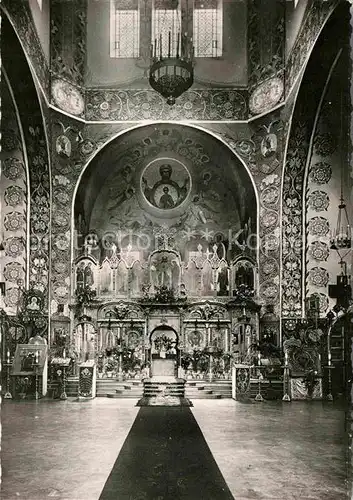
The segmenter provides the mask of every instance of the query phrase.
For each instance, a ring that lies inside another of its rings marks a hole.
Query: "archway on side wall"
[[[307,237],[309,232],[316,236],[317,244],[321,250],[322,244],[329,250],[329,233],[330,229],[325,208],[321,209],[317,204],[318,212],[307,218],[306,194],[308,177],[312,157],[318,150],[315,134],[323,102],[336,68],[343,60],[348,68],[347,57],[349,50],[349,3],[341,3],[335,10],[323,30],[313,50],[303,77],[297,98],[292,120],[283,176],[282,209],[282,281],[281,304],[283,332],[283,339],[293,334],[293,321],[301,318],[305,312],[306,282]],[[315,191],[322,190],[326,182],[320,176],[325,176],[324,170],[331,169],[327,161],[326,153],[323,149],[322,152]],[[320,313],[324,315],[327,308],[327,289],[318,291],[321,298]],[[339,109],[331,107],[329,112],[339,115]],[[347,75],[347,86],[349,80]]]
[[[23,144],[24,166],[12,149],[13,157],[8,159],[9,175],[16,178],[18,166],[27,170],[28,211],[22,221],[23,225],[28,226],[26,260],[26,277],[21,282],[13,279],[11,286],[12,294],[7,296],[10,305],[16,305],[18,301],[18,294],[15,290],[24,289],[29,287],[44,295],[45,315],[48,309],[50,248],[49,250],[50,220],[50,173],[48,147],[44,118],[42,112],[39,94],[36,83],[18,36],[5,13],[2,18],[2,31],[3,39],[7,41],[2,47],[2,63],[13,101],[15,105],[17,118],[20,125],[20,140]],[[6,155],[19,138],[11,137],[11,132],[8,128],[8,124],[3,123],[2,131],[7,138],[6,144],[2,141],[3,150],[2,156]],[[19,248],[24,244],[14,237],[11,241],[4,244],[8,254],[16,261]],[[20,222],[20,217],[13,217],[12,226]],[[18,198],[21,192],[12,190]],[[17,273],[15,267],[11,273],[12,277]],[[47,337],[47,331],[43,334]]]

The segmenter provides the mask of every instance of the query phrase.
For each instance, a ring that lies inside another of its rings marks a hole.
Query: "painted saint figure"
[[[27,308],[28,310],[35,311],[39,311],[40,309],[40,305],[39,305],[37,297],[33,296],[32,296],[29,303],[28,302]]]
[[[92,286],[94,282],[92,266],[93,265],[89,262],[86,266],[84,270],[84,285],[87,286]]]
[[[169,193],[169,189],[166,185],[163,189],[163,193],[165,193],[160,197],[159,204],[159,208],[165,209],[169,209],[174,207],[174,201],[172,197]]]

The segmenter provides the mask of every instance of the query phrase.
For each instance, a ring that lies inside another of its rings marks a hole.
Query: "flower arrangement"
[[[184,352],[181,358],[181,365],[184,370],[191,370],[195,373],[205,373],[209,369],[210,357],[212,354],[213,364],[213,370],[216,375],[221,376],[229,372],[231,365],[232,355],[229,353],[225,353],[224,350],[216,347],[211,350],[207,347],[203,349],[195,349],[192,353]]]
[[[157,288],[153,301],[160,303],[166,303],[175,302],[175,297],[174,290],[173,288],[169,288],[165,286],[162,286]]]
[[[87,285],[82,288],[77,289],[75,293],[76,303],[80,305],[82,307],[87,306],[95,299],[96,295],[96,291],[92,289],[89,285]]]
[[[109,357],[108,358],[105,365],[105,370],[108,372],[112,372],[116,370],[118,366],[118,361],[114,355]]]
[[[161,351],[163,348],[166,352],[167,351],[173,347],[173,343],[171,339],[165,335],[163,335],[154,339],[154,344],[157,351]]]
[[[240,284],[242,285],[237,286],[235,290],[233,291],[233,295],[234,299],[239,300],[248,300],[253,298],[255,294],[253,287],[244,284]]]

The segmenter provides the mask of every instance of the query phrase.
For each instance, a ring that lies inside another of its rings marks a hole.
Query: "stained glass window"
[[[114,58],[139,58],[140,23],[139,0],[111,0],[110,33],[110,39],[111,43],[110,50],[110,56]]]
[[[154,0],[152,12],[152,39],[151,41],[153,45],[157,44],[158,51],[160,51],[160,36],[162,39],[162,52],[164,55],[168,54],[169,48],[169,36],[171,41],[170,44],[171,57],[176,55],[178,37],[180,30],[180,21],[181,17],[180,2],[176,2],[172,0]]]
[[[221,57],[223,48],[223,9],[222,0],[194,0],[194,12],[193,27],[195,54],[195,57]]]

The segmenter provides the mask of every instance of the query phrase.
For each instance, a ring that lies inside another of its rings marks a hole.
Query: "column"
[[[207,345],[210,346],[211,344],[211,329],[209,323],[206,323],[206,327],[207,341]]]
[[[119,350],[118,349],[119,354],[118,363],[118,380],[121,381],[123,380],[122,363],[122,356],[121,337],[121,324],[119,324],[117,330],[117,334]]]
[[[184,321],[184,315],[182,311],[179,314],[179,344],[177,364],[178,372],[177,370],[178,376],[179,378],[183,378],[184,374],[181,365],[181,359],[183,350],[185,347],[185,342]]]

